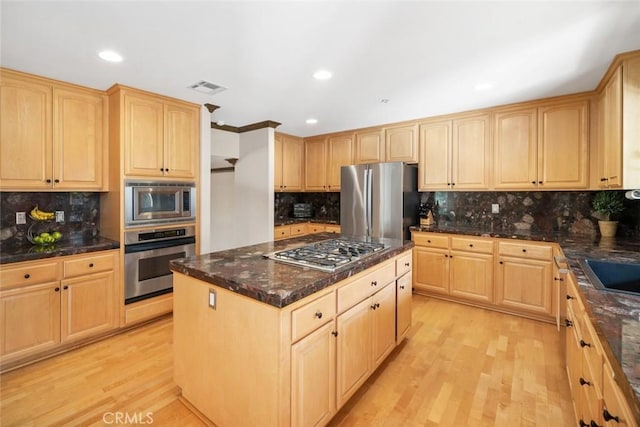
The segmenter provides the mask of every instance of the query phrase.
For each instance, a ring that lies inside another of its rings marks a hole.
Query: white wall
[[[211,238],[211,229],[209,220],[210,214],[210,168],[211,146],[211,115],[205,107],[201,107],[200,134],[200,180],[198,213],[200,220],[200,234],[196,240],[201,254],[210,252]]]
[[[274,131],[271,127],[241,134],[211,129],[211,154],[217,157],[228,158],[238,158],[234,172],[212,173],[208,181],[210,185],[211,205],[209,220],[210,228],[210,244],[209,251],[217,251],[267,241],[273,239],[273,205],[274,201],[273,188],[273,139]],[[203,221],[208,220],[203,216]]]

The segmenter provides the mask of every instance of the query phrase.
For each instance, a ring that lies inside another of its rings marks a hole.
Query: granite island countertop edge
[[[243,255],[233,254],[226,260],[224,251],[171,261],[170,265],[172,270],[251,298],[278,308],[282,308],[357,274],[410,249],[415,245],[412,241],[406,240],[382,251],[366,257],[352,264],[338,269],[334,272],[325,272],[306,267],[293,266],[266,259],[263,255],[280,249],[278,244],[301,245],[330,238],[335,238],[335,234],[320,233],[311,235],[245,247],[252,254],[245,257],[247,265],[239,269],[225,267],[235,263]],[[267,269],[270,273],[262,277],[254,276],[247,269]],[[284,281],[295,278],[299,284],[285,286]],[[234,252],[244,248],[235,248]]]

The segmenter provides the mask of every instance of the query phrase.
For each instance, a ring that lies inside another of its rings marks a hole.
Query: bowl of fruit
[[[27,234],[27,239],[33,244],[41,246],[47,246],[52,245],[57,242],[62,238],[62,234],[58,231],[46,231],[36,234],[30,230]]]

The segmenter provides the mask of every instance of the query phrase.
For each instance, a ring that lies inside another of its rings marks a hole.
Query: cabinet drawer
[[[493,242],[485,240],[453,237],[451,239],[451,249],[455,250],[471,252],[480,253],[493,254]]]
[[[603,381],[603,392],[604,408],[612,417],[618,417],[618,422],[612,421],[610,425],[613,425],[622,427],[635,426],[634,420],[627,402],[619,387],[614,380],[614,373],[608,362],[605,362],[604,366]]]
[[[396,258],[396,276],[398,277],[403,275],[408,272],[412,272],[412,251],[409,251]]]
[[[449,245],[448,236],[440,235],[432,233],[413,233],[412,238],[417,246],[431,247],[436,248],[448,249]]]
[[[293,236],[298,236],[302,235],[307,234],[307,225],[305,224],[299,224],[297,225],[291,225],[290,228],[290,234],[293,238]]]
[[[551,260],[552,256],[552,246],[534,245],[521,243],[501,242],[499,244],[499,254],[509,256],[532,259]]]
[[[115,254],[108,254],[106,255],[99,255],[66,261],[64,263],[64,277],[67,278],[104,271],[113,270],[115,265]]]
[[[290,226],[279,226],[274,228],[274,239],[277,240],[287,238],[291,236],[291,230]]]
[[[50,262],[50,263],[30,265],[11,268],[3,268],[0,272],[0,286],[5,289],[8,288],[35,284],[56,281],[60,279],[60,264],[57,262]]]
[[[340,313],[349,308],[355,305],[376,292],[381,289],[390,282],[395,279],[395,271],[396,269],[394,260],[389,260],[379,268],[371,272],[364,272],[365,274],[359,277],[356,275],[353,281],[338,289],[338,312]]]
[[[341,231],[341,229],[339,225],[326,225],[325,227],[325,231],[331,233],[338,233],[338,235]]]
[[[603,360],[603,352],[598,338],[591,322],[585,314],[582,320],[581,327],[582,339],[580,345],[585,353],[585,357],[594,381],[599,390],[602,386]]]
[[[308,224],[307,227],[307,232],[310,233],[317,233],[324,232],[325,230],[325,226],[320,224]]]
[[[292,342],[299,340],[321,326],[332,320],[335,315],[336,311],[335,293],[332,292],[309,303],[297,309],[292,312]]]

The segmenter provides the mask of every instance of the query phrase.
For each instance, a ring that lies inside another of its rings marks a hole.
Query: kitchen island
[[[411,276],[413,242],[387,239],[377,239],[385,248],[331,272],[296,266],[267,259],[266,254],[335,238],[335,234],[322,233],[276,242],[271,242],[172,261],[170,266],[174,272],[174,378],[182,390],[183,399],[218,426],[280,426],[325,425],[403,339],[410,326]]]

